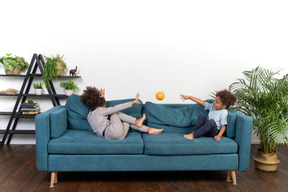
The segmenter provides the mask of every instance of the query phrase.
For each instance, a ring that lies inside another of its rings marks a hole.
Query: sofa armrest
[[[50,122],[51,128],[50,135],[52,139],[60,137],[66,132],[67,128],[67,111],[65,107],[64,107],[50,113]]]
[[[48,110],[45,112],[40,114],[35,117],[35,127],[36,147],[36,159],[37,169],[40,171],[48,171],[48,142],[50,141],[51,137],[51,131],[50,114],[65,107],[58,105],[60,106],[53,107],[52,109]]]
[[[253,124],[253,120],[252,118],[240,113],[236,112],[237,119],[236,122],[236,134],[235,141],[236,141],[238,145],[239,165],[238,170],[241,171],[246,171],[249,167],[250,158],[251,142],[252,132]]]

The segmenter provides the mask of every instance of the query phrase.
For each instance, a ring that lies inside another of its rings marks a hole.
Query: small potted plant
[[[6,53],[6,56],[1,57],[0,60],[0,64],[1,62],[4,66],[5,73],[8,75],[18,75],[21,71],[24,72],[27,70],[29,65],[28,64],[23,57],[19,57],[15,55],[15,57],[12,57],[11,54]]]
[[[60,54],[58,54],[54,57],[55,56],[50,57],[46,57],[44,56],[46,60],[46,62],[44,66],[43,75],[43,79],[45,86],[48,89],[50,87],[50,83],[48,82],[52,81],[54,77],[61,76],[67,69],[66,63],[61,59],[65,56],[60,57]]]
[[[33,86],[35,90],[35,94],[37,95],[41,95],[42,93],[42,89],[43,83],[41,82],[39,83],[33,83]]]
[[[77,85],[72,81],[71,80],[66,82],[62,82],[60,83],[60,87],[61,87],[65,89],[65,94],[68,96],[72,95],[73,91],[76,91],[74,90],[78,89]]]

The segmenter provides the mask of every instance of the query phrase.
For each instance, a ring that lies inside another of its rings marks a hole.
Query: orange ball
[[[156,94],[156,98],[159,100],[163,100],[165,98],[165,94],[162,92],[157,92]]]

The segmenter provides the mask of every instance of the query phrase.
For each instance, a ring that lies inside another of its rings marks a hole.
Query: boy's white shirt
[[[218,129],[220,130],[223,125],[227,125],[227,121],[228,111],[225,109],[217,110],[213,108],[213,103],[211,103],[205,102],[205,110],[209,110],[208,118],[214,120],[216,124]]]

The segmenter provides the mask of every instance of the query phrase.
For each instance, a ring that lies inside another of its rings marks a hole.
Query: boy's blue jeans
[[[217,126],[214,120],[209,120],[206,114],[200,114],[198,117],[197,121],[193,130],[193,136],[196,138],[203,136],[212,137],[216,136],[218,134],[219,130],[218,131]]]

